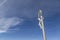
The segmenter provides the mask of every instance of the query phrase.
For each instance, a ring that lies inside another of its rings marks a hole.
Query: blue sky
[[[38,11],[41,9],[43,11],[44,21],[45,25],[44,23],[45,26],[45,29],[47,37],[47,40],[60,40],[60,34],[59,36],[60,32],[60,7],[59,3],[60,5],[60,0],[0,0],[0,40],[43,40],[42,33],[41,29],[39,28],[37,16],[38,15]]]

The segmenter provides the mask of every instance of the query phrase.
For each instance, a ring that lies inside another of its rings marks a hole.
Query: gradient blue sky
[[[42,33],[42,32],[38,25],[37,15],[39,10],[41,9],[43,11],[44,21],[45,25],[44,23],[45,26],[45,29],[47,37],[47,40],[60,40],[60,0],[0,0],[0,40],[43,40]]]

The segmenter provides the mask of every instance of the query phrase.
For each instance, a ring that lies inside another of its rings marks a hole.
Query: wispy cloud
[[[7,2],[7,0],[3,0],[0,4],[0,6],[1,6]]]
[[[8,29],[17,25],[21,23],[23,21],[21,18],[15,17],[15,14],[17,10],[15,11],[15,8],[11,8],[11,6],[13,4],[14,1],[16,0],[13,1],[13,3],[12,0],[9,2],[8,0],[3,0],[3,1],[1,1],[1,3],[0,3],[0,33],[4,33],[4,32],[7,32],[9,30],[10,31],[10,30],[16,30],[16,29]],[[7,4],[7,5],[4,5],[4,4]],[[12,2],[12,4],[10,2]],[[12,9],[14,9],[12,10]],[[11,16],[11,15],[13,15]],[[10,3],[10,4],[9,3]],[[10,5],[11,4],[11,5]],[[11,10],[10,9],[11,9]],[[12,11],[11,10],[12,10]],[[14,11],[13,11],[14,10]],[[8,18],[7,18],[8,17]],[[10,17],[10,18],[9,18]]]
[[[16,26],[17,25],[22,22],[22,19],[15,17],[11,18],[0,18],[0,33],[3,33],[8,31],[10,27]]]

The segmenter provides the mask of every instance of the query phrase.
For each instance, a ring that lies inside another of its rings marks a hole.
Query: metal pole
[[[43,35],[43,40],[47,40],[45,31],[44,26],[43,18],[42,13],[41,9],[38,15],[39,25],[42,31]]]
[[[42,31],[44,40],[48,40],[46,38],[46,32],[45,32],[43,20],[42,21],[42,28],[43,26]]]
[[[48,40],[46,38],[46,34],[44,30],[41,32],[43,32],[43,36],[44,40]]]

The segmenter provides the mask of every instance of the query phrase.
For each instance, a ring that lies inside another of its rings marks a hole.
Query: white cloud
[[[11,18],[0,18],[0,33],[3,33],[8,31],[10,27],[16,26],[17,25],[22,22],[22,19],[15,17]]]

